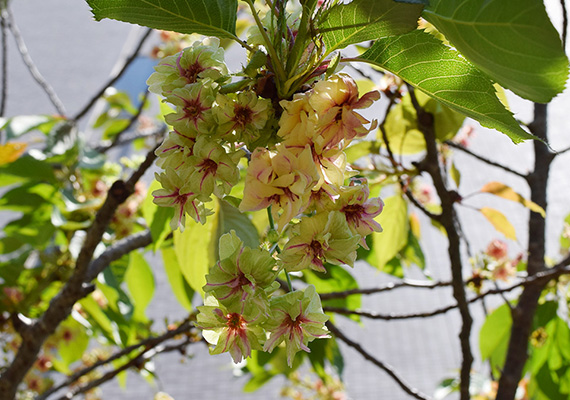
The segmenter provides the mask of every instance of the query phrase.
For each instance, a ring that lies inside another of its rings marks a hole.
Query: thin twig
[[[112,148],[117,146],[121,144],[120,140],[125,132],[129,130],[135,123],[139,118],[146,104],[147,104],[148,96],[150,92],[148,91],[149,90],[145,91],[141,102],[134,115],[132,115],[126,127],[116,133],[112,141],[106,146],[100,146],[95,150],[102,153],[106,153],[108,151]]]
[[[184,321],[175,329],[167,331],[161,335],[147,338],[133,345],[127,347],[115,353],[109,357],[98,361],[91,365],[78,371],[71,375],[64,381],[46,391],[36,398],[36,400],[45,400],[54,393],[65,387],[69,386],[75,382],[80,378],[88,374],[94,370],[102,366],[110,363],[130,353],[139,348],[144,346],[146,350],[150,350],[152,348],[157,346],[165,341],[174,337],[182,333],[188,332],[192,326],[189,318]]]
[[[5,112],[6,107],[7,91],[7,80],[8,72],[7,68],[8,56],[7,52],[8,50],[7,40],[8,30],[7,21],[8,15],[6,10],[7,6],[7,0],[0,0],[0,25],[1,33],[2,59],[1,73],[2,75],[2,89],[0,95],[0,117],[3,117]],[[4,142],[0,136],[0,144]]]
[[[347,337],[334,325],[330,321],[326,323],[327,328],[333,333],[335,337],[339,339],[349,346],[353,348],[367,360],[371,362],[385,372],[399,385],[401,389],[414,398],[422,400],[427,400],[431,398],[422,393],[417,389],[412,387],[403,380],[391,366],[382,362],[363,349],[360,345]]]
[[[65,116],[66,114],[65,108],[62,102],[57,95],[54,90],[41,74],[32,59],[27,48],[20,31],[15,23],[14,18],[9,8],[6,6],[7,17],[5,20],[15,40],[19,52],[24,63],[34,79],[44,91],[57,111],[61,116]]]
[[[563,22],[561,39],[562,41],[562,47],[565,51],[566,47],[567,38],[568,26],[568,16],[566,7],[565,2],[565,0],[560,0],[560,3],[562,8],[562,12]]]
[[[487,164],[501,169],[507,172],[515,175],[525,179],[527,178],[527,175],[514,170],[504,165],[494,161],[488,159],[482,156],[475,153],[461,145],[449,140],[444,143],[451,147],[459,150],[466,153],[479,160]]]
[[[147,39],[148,39],[153,30],[148,28],[141,38],[132,54],[125,60],[125,63],[119,72],[106,83],[89,101],[72,119],[76,121],[83,117],[91,108],[104,93],[110,87],[123,75],[134,60],[135,60]]]
[[[354,289],[336,292],[322,293],[320,295],[321,300],[325,300],[345,298],[351,295],[363,295],[374,294],[392,290],[404,287],[412,288],[433,289],[441,287],[446,287],[451,285],[452,281],[444,281],[432,283],[433,282],[428,282],[409,280],[404,280],[400,282],[391,282],[383,286],[375,288],[359,289]]]

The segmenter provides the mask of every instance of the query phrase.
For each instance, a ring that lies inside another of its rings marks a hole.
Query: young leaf
[[[409,226],[407,214],[407,204],[401,196],[397,195],[384,199],[384,210],[376,219],[384,229],[382,233],[373,232],[373,259],[369,260],[376,268],[381,269],[405,246],[408,240],[408,234]]]
[[[318,27],[327,50],[327,54],[352,44],[405,33],[411,31],[416,28],[418,19],[423,6],[419,5],[401,4],[396,3],[391,0],[355,0],[347,4],[338,3],[329,10]]]
[[[568,73],[568,60],[561,45],[561,41],[558,33],[550,21],[542,1],[530,0],[471,0],[453,1],[431,0],[429,5],[422,14],[427,20],[437,27],[460,52],[478,67],[501,85],[511,90],[520,96],[536,102],[548,102],[557,94],[563,91]]]
[[[371,48],[361,55],[360,59],[385,69],[399,76],[413,86],[420,89],[427,94],[447,106],[476,120],[484,126],[492,129],[496,129],[506,134],[516,143],[535,137],[522,129],[512,115],[503,105],[497,97],[491,81],[457,52],[431,35],[421,30],[417,30],[403,35],[377,40]]]
[[[502,213],[494,209],[486,207],[482,207],[480,211],[490,223],[494,226],[496,230],[504,234],[508,239],[516,240],[516,233],[514,227]]]
[[[512,324],[511,313],[507,304],[501,306],[488,315],[480,331],[479,338],[480,353],[483,360],[489,359],[492,367],[494,371],[502,368],[504,363]]]
[[[540,214],[544,219],[545,215],[545,210],[537,204],[531,201],[526,199],[518,193],[508,186],[502,183],[493,181],[486,184],[481,188],[481,192],[489,193],[503,198],[509,200],[520,203],[524,206],[533,211]]]
[[[141,25],[152,28],[189,34],[196,33],[223,38],[235,38],[235,32],[237,9],[237,0],[102,0],[86,0],[91,7],[96,20],[108,18]]]
[[[138,252],[130,252],[128,267],[124,277],[131,297],[133,299],[134,305],[133,317],[138,320],[142,321],[146,320],[145,311],[154,294],[155,286],[154,276],[150,267],[143,256]]]
[[[219,214],[219,203],[216,197],[211,204],[214,211],[214,215],[209,216],[206,223],[203,225],[188,218],[186,222],[186,226],[183,232],[179,230],[175,231],[173,235],[175,252],[183,274],[186,280],[192,289],[198,292],[203,296],[204,293],[202,288],[206,283],[205,277],[208,272],[210,267],[215,263],[216,256],[215,252],[217,243],[217,233]]]
[[[174,294],[179,303],[188,311],[192,311],[192,299],[194,292],[187,283],[183,276],[173,247],[170,247],[161,249],[163,262],[167,277]]]

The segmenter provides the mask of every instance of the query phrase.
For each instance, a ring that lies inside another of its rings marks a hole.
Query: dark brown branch
[[[423,134],[426,142],[426,157],[421,163],[417,164],[418,169],[427,172],[431,177],[437,193],[440,199],[442,210],[439,221],[446,231],[448,239],[448,254],[451,265],[453,294],[458,306],[461,315],[462,325],[459,337],[463,359],[460,374],[460,400],[470,400],[469,392],[471,368],[473,361],[473,356],[470,341],[470,335],[473,322],[467,301],[463,277],[463,267],[460,248],[460,236],[456,225],[457,217],[454,205],[459,198],[457,192],[448,190],[444,181],[439,161],[439,156],[434,128],[434,118],[420,106],[415,95],[413,87],[408,84],[411,100],[417,115],[418,127]]]
[[[106,200],[98,211],[92,224],[88,231],[77,259],[73,274],[58,294],[53,298],[44,314],[34,322],[22,335],[22,342],[12,362],[0,375],[0,400],[12,400],[15,396],[17,387],[33,364],[44,342],[56,329],[62,321],[70,315],[73,305],[80,299],[89,293],[85,285],[88,271],[95,249],[101,241],[102,237],[119,205],[125,201],[134,191],[135,184],[150,166],[156,157],[153,149],[147,155],[145,160],[126,182],[120,180],[115,182],[108,191]]]
[[[124,255],[129,253],[134,250],[145,247],[152,243],[152,237],[149,230],[148,230],[131,235],[122,239],[107,248],[101,255],[90,263],[87,273],[86,282],[89,282],[94,279],[112,262],[119,259]]]
[[[560,2],[562,10],[562,15],[563,21],[561,38],[562,42],[562,47],[565,51],[566,47],[567,38],[568,26],[568,15],[565,0],[560,0]]]
[[[399,282],[391,282],[383,286],[375,288],[359,289],[354,289],[338,292],[321,293],[320,296],[321,300],[328,300],[332,299],[345,298],[351,295],[363,295],[374,294],[392,290],[404,287],[413,288],[432,289],[449,286],[453,283],[450,281],[434,282],[436,283],[429,282],[406,280]]]
[[[504,165],[486,158],[473,152],[465,147],[459,144],[449,140],[444,143],[451,147],[459,150],[479,160],[488,165],[496,167],[504,171],[526,179],[527,175],[520,172],[514,170]]]
[[[532,328],[533,320],[539,298],[546,282],[539,284],[525,287],[516,306],[512,312],[513,323],[504,368],[499,381],[499,385],[496,400],[509,400],[514,398],[522,372],[524,366],[528,357],[528,341]],[[547,189],[550,165],[554,157],[545,143],[536,139],[534,143],[535,169],[526,177],[531,193],[531,200],[547,211]],[[545,259],[545,219],[537,213],[530,212],[528,227],[529,234],[527,271],[529,275],[536,275],[546,271]],[[539,138],[547,142],[547,105],[536,103],[534,109],[534,120],[529,126],[532,133]]]
[[[333,312],[342,315],[355,315],[371,319],[384,320],[388,321],[393,320],[415,319],[420,318],[428,318],[447,313],[447,312],[457,308],[457,305],[451,305],[443,308],[423,313],[397,314],[393,313],[385,314],[380,314],[372,312],[358,310],[354,310],[338,307],[323,307],[323,311],[328,312]]]
[[[102,366],[110,363],[124,356],[125,356],[142,347],[147,351],[180,334],[189,332],[192,327],[191,322],[191,318],[188,318],[175,329],[167,331],[161,335],[147,338],[133,345],[127,347],[115,353],[109,357],[103,360],[99,360],[90,366],[82,369],[69,376],[68,378],[58,385],[51,388],[36,398],[36,400],[45,400],[50,396],[63,388],[71,385],[84,376],[96,369]]]
[[[367,360],[371,362],[385,372],[399,385],[401,389],[414,398],[422,400],[426,400],[430,399],[428,396],[422,393],[417,389],[412,387],[403,380],[391,366],[382,362],[363,349],[360,345],[347,337],[334,325],[330,321],[326,323],[327,327],[335,337],[354,349],[359,353]]]
[[[24,63],[34,79],[47,95],[50,101],[60,115],[65,116],[66,112],[63,104],[51,86],[41,74],[32,59],[21,34],[16,24],[15,24],[13,16],[9,8],[6,6],[5,10],[6,10],[7,17],[5,20],[15,40],[19,52]]]
[[[72,119],[75,121],[81,119],[90,110],[100,97],[104,94],[106,90],[114,84],[126,71],[133,61],[135,60],[147,39],[153,31],[149,27],[140,39],[138,44],[132,54],[126,59],[125,63],[119,72],[108,81],[89,101]]]

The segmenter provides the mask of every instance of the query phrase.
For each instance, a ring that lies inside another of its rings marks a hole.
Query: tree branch
[[[82,369],[69,376],[67,379],[38,396],[35,400],[45,400],[50,396],[63,388],[71,385],[83,376],[102,366],[110,363],[122,357],[131,353],[135,350],[144,347],[143,353],[156,347],[166,341],[180,334],[189,332],[192,327],[191,321],[194,320],[192,316],[183,321],[176,329],[166,331],[162,335],[145,339],[136,344],[127,347],[115,353],[109,357],[103,360],[99,360],[90,366]]]
[[[428,396],[422,393],[417,389],[412,387],[403,380],[390,365],[388,365],[379,360],[366,351],[357,343],[351,340],[347,337],[334,325],[330,321],[326,323],[327,328],[339,339],[349,346],[353,348],[367,360],[371,362],[389,375],[400,387],[404,391],[411,396],[417,399],[424,400],[430,399]]]
[[[6,8],[7,8],[7,0],[0,0],[0,21],[2,56],[1,75],[2,73],[2,89],[0,95],[0,117],[3,117],[5,112],[6,107],[7,91],[7,84],[8,70],[7,66],[8,60],[8,53],[7,55],[8,47],[7,41],[8,29],[8,21],[7,23],[8,16]],[[0,136],[0,144],[2,143],[2,139]]]
[[[449,140],[444,143],[451,147],[461,151],[489,165],[501,169],[506,172],[513,174],[522,178],[526,179],[527,175],[514,170],[506,166],[494,161],[488,159],[482,156],[475,153],[463,146],[459,144]]]
[[[404,280],[400,282],[391,282],[383,286],[375,288],[359,289],[354,289],[337,292],[321,293],[320,296],[321,300],[325,300],[345,298],[351,295],[363,295],[374,294],[392,290],[404,287],[428,289],[433,289],[441,287],[451,286],[452,282],[448,281],[434,282],[436,283],[410,280]]]
[[[89,292],[86,288],[88,270],[96,247],[99,243],[117,208],[122,203],[133,193],[135,184],[150,166],[156,157],[153,149],[147,155],[145,160],[126,182],[120,180],[115,182],[108,191],[106,200],[98,211],[92,224],[88,231],[77,259],[73,274],[58,294],[53,298],[44,314],[32,323],[26,331],[26,335],[22,335],[22,342],[10,365],[0,374],[0,400],[12,400],[15,396],[19,384],[33,364],[45,340],[52,334],[62,321],[70,315],[73,305]]]
[[[76,121],[82,118],[90,110],[100,97],[104,94],[106,90],[114,84],[126,71],[133,61],[135,60],[147,39],[153,31],[152,29],[148,28],[139,41],[138,44],[132,54],[126,59],[125,63],[119,72],[106,83],[88,102],[72,119],[72,120]]]
[[[446,231],[449,243],[448,248],[449,259],[451,264],[453,295],[456,301],[461,315],[462,325],[459,336],[463,358],[460,375],[460,400],[470,400],[469,388],[471,368],[473,361],[473,356],[470,341],[470,334],[473,321],[468,305],[463,279],[463,267],[460,248],[460,238],[456,224],[457,218],[454,206],[455,202],[459,199],[459,195],[454,191],[447,190],[441,171],[434,127],[434,118],[420,106],[415,95],[413,87],[408,84],[411,100],[417,115],[418,127],[423,134],[426,142],[426,157],[421,163],[417,164],[418,168],[428,173],[432,179],[441,203],[442,210],[439,221]]]
[[[6,5],[6,11],[7,17],[5,20],[15,40],[19,52],[24,63],[34,79],[47,95],[50,101],[60,115],[65,116],[66,112],[63,104],[51,86],[40,73],[31,57],[21,34],[16,24],[15,24],[13,16],[8,6]]]

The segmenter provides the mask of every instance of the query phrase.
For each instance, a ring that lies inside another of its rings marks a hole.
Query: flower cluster
[[[265,93],[260,81],[268,76],[261,71],[257,80],[250,74],[242,81],[232,82],[223,59],[223,51],[216,39],[206,39],[162,60],[148,81],[150,90],[161,95],[175,110],[164,118],[173,129],[156,152],[162,172],[155,175],[163,187],[153,193],[155,204],[175,208],[172,229],[183,228],[187,215],[203,224],[210,211],[205,206],[213,196],[223,199],[239,181],[241,159],[248,158],[244,188],[239,210],[245,212],[267,209],[269,213],[272,250],[246,248],[234,232],[222,235],[219,241],[219,260],[206,275],[205,305],[200,307],[197,322],[212,347],[212,354],[229,352],[236,363],[251,355],[252,350],[272,351],[283,342],[290,366],[297,351],[309,351],[308,344],[311,340],[329,335],[324,325],[328,318],[322,311],[320,299],[313,286],[283,294],[276,280],[278,274],[311,269],[325,273],[327,264],[354,266],[359,245],[366,248],[366,236],[383,228],[374,220],[383,210],[381,198],[371,198],[367,182],[348,167],[344,151],[354,139],[365,137],[377,125],[363,117],[358,111],[370,106],[381,95],[376,90],[360,96],[355,80],[341,72],[323,80],[311,81],[312,86],[286,100],[261,97],[258,93]]]
[[[224,61],[224,52],[216,38],[209,38],[200,42],[196,42],[179,53],[165,58],[155,67],[156,72],[148,78],[149,90],[163,96],[166,102],[173,106],[174,112],[165,116],[165,120],[173,129],[157,150],[158,164],[164,171],[155,175],[163,187],[153,193],[155,203],[162,206],[173,207],[175,211],[171,224],[172,229],[184,228],[186,215],[203,224],[210,211],[204,205],[211,200],[212,195],[224,197],[239,180],[238,163],[245,153],[242,147],[258,137],[272,114],[271,101],[260,98],[251,90],[244,91],[236,95],[220,93],[220,87],[231,79]]]
[[[292,365],[295,354],[301,350],[309,352],[308,343],[316,338],[329,337],[324,324],[328,318],[323,312],[320,299],[312,285],[302,291],[298,290],[282,295],[273,295],[279,286],[275,279],[279,271],[276,261],[267,250],[246,248],[233,230],[220,238],[219,260],[206,277],[208,283],[203,287],[206,293],[205,306],[198,307],[199,313],[197,319],[198,325],[203,331],[204,338],[213,345],[211,354],[229,352],[236,363],[251,355],[251,350],[263,350],[271,352],[280,342],[285,342],[288,364]]]

